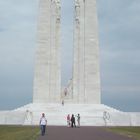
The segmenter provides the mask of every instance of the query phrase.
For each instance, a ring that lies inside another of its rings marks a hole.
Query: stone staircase
[[[80,114],[81,118],[81,125],[84,126],[140,126],[140,114],[139,112],[133,113],[135,112],[123,112],[107,106],[102,104],[73,104],[65,103],[64,105],[60,104],[42,104],[33,103],[26,105],[11,111],[1,111],[0,114],[0,124],[29,125],[39,125],[39,121],[42,113],[45,113],[48,121],[48,125],[67,125],[66,117],[69,113],[70,115],[74,114],[76,118],[78,113]]]
[[[39,120],[42,113],[45,113],[48,121],[48,125],[66,125],[66,118],[67,114],[74,114],[75,116],[79,113],[81,116],[81,124],[84,125],[97,125],[95,126],[105,125],[105,121],[103,115],[103,114],[105,111],[109,113],[110,112],[119,112],[118,110],[111,108],[102,104],[66,104],[63,106],[60,104],[30,104],[17,109],[15,110],[18,111],[25,111],[26,113],[26,117],[24,124],[27,125],[31,125],[29,124],[35,125],[39,124]]]

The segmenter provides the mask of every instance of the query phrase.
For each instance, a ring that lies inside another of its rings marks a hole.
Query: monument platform
[[[32,103],[30,104],[29,104],[11,111],[1,111],[0,114],[0,124],[5,124],[34,125],[38,125],[42,113],[45,113],[48,121],[48,125],[52,125],[61,126],[67,125],[67,123],[66,118],[67,114],[74,114],[76,118],[78,113],[80,114],[81,118],[81,125],[84,126],[140,126],[140,113],[128,112],[123,112],[110,107],[102,104],[63,104],[65,105],[59,104],[42,104]]]

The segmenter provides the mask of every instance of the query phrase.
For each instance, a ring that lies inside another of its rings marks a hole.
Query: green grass
[[[0,140],[37,140],[37,138],[40,132],[39,127],[31,126],[0,126]]]
[[[112,131],[119,134],[134,138],[137,140],[140,140],[140,127],[109,127],[111,128],[107,128],[107,130]]]

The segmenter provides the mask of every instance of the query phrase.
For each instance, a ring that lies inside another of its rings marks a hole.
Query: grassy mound
[[[36,140],[40,132],[39,127],[31,126],[0,126],[0,140]]]

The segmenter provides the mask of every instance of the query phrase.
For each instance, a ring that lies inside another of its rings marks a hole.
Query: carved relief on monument
[[[72,81],[72,80],[71,78],[68,82],[67,86],[62,89],[62,93],[61,97],[63,100],[68,99],[72,99],[73,95]]]
[[[60,0],[57,0],[55,1],[56,5],[56,23],[60,23],[61,13],[61,9]]]
[[[75,3],[75,17],[76,25],[79,25],[80,23],[80,5],[79,0],[76,0]]]

